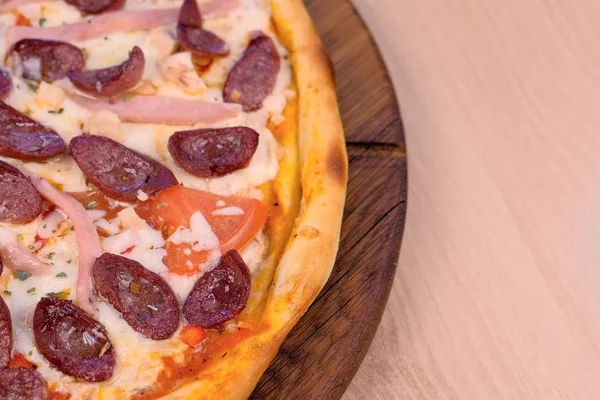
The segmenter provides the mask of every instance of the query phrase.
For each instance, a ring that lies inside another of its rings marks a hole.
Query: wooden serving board
[[[395,274],[404,224],[406,205],[406,161],[402,123],[392,85],[377,49],[367,29],[348,0],[304,0],[335,67],[340,110],[345,130],[349,159],[349,185],[338,257],[330,279],[314,303],[285,341],[278,354],[252,394],[252,399],[289,399],[340,398],[354,375],[369,347],[383,312]]]

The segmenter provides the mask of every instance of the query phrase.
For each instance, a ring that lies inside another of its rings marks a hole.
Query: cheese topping
[[[72,138],[85,132],[107,136],[166,165],[185,186],[218,194],[262,198],[258,186],[275,178],[278,171],[277,142],[267,127],[268,122],[281,123],[291,80],[291,70],[284,47],[277,44],[282,60],[275,88],[261,109],[210,125],[180,126],[122,123],[116,115],[102,111],[93,113],[69,100],[65,93],[76,91],[68,79],[35,85],[12,73],[13,88],[6,103],[57,132],[68,143]],[[102,383],[79,382],[51,367],[36,349],[31,323],[33,309],[42,296],[60,293],[63,297],[74,300],[78,268],[78,249],[71,223],[63,212],[58,209],[23,226],[0,223],[0,244],[14,243],[25,247],[53,270],[49,276],[16,276],[6,269],[0,279],[1,293],[11,311],[15,336],[14,349],[38,366],[38,370],[52,386],[77,398],[91,395],[112,398],[130,397],[138,389],[152,384],[162,368],[162,356],[171,355],[179,362],[187,346],[177,339],[177,332],[171,340],[159,341],[149,340],[133,330],[111,306],[101,302],[98,318],[105,326],[117,356],[117,368],[110,380]],[[147,31],[113,34],[72,44],[81,48],[86,56],[85,69],[103,68],[124,62],[133,46],[143,49],[146,61],[142,84],[136,89],[143,93],[222,103],[222,88],[228,73],[244,52],[253,31],[259,30],[277,40],[270,30],[271,14],[268,0],[240,0],[238,7],[225,15],[206,19],[204,26],[226,41],[231,50],[230,55],[214,61],[209,71],[201,77],[191,70],[189,53],[170,54],[175,47],[174,24]],[[167,140],[175,131],[199,128],[219,128],[245,125],[259,132],[258,147],[248,167],[219,178],[200,179],[188,173],[177,165],[167,150]],[[90,209],[88,213],[101,234],[103,251],[122,255],[137,261],[163,277],[172,288],[181,302],[187,297],[199,275],[185,276],[170,274],[163,261],[166,243],[161,234],[137,216],[133,208],[128,205],[115,218],[107,219],[105,211]],[[7,158],[3,160],[38,174],[66,192],[81,192],[89,190],[85,177],[69,155],[47,163],[22,162]],[[209,251],[209,257],[200,270],[207,271],[220,257],[219,241],[202,213],[196,212],[191,216],[189,229],[181,227],[166,240],[175,244],[189,244],[192,251]],[[23,4],[17,10],[35,25],[49,27],[82,21],[82,14],[67,2],[53,2]],[[266,248],[266,238],[262,232],[240,252],[252,271],[258,268]],[[125,9],[141,9],[181,6],[180,0],[128,0]],[[242,209],[219,202],[213,215],[234,216],[244,214]],[[0,14],[0,34],[4,35],[8,27],[16,24],[14,13]],[[148,201],[148,194],[138,191],[139,201]],[[0,53],[6,53],[3,39],[0,43]]]

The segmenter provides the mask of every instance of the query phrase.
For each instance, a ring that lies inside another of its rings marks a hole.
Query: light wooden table
[[[346,400],[381,399],[564,399],[587,400],[600,399],[600,2],[596,0],[354,0],[376,37],[394,80],[404,117],[409,160],[408,218],[396,281],[385,315],[370,351],[345,396]]]

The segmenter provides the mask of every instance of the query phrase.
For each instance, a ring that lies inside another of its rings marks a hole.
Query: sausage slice
[[[180,321],[180,313],[178,301],[174,293],[167,283],[160,276],[144,267],[136,261],[117,255],[106,253],[97,259],[93,267],[92,274],[95,286],[102,297],[106,299],[116,310],[120,312],[127,323],[136,331],[154,340],[162,340],[171,337],[178,328]]]
[[[204,328],[215,327],[235,317],[245,308],[250,294],[251,284],[251,273],[237,250],[230,250],[222,256],[217,266],[205,274],[198,280],[184,304],[182,311],[184,316],[189,323]]]
[[[91,382],[107,381],[112,376],[115,366],[115,355],[111,343],[106,334],[105,327],[69,300],[62,300],[56,297],[43,297],[36,306],[33,319],[33,327],[36,344],[40,353],[56,368],[65,374]]]
[[[0,222],[7,222],[15,224],[23,224],[31,222],[41,214],[43,203],[42,198],[29,179],[16,168],[6,162],[0,161]]]
[[[35,121],[14,109],[0,100],[0,155],[25,161],[44,161],[65,152],[66,146],[62,138],[53,130]]]
[[[137,193],[140,189],[150,195],[162,189],[178,184],[177,180],[173,173],[165,166],[146,156],[136,152],[113,140],[102,136],[90,135],[81,135],[72,139],[70,143],[70,151],[75,161],[87,179],[106,195],[114,199],[131,202],[135,202],[137,198]]]
[[[219,129],[202,129],[176,132],[169,138],[168,147],[170,153],[180,166],[193,175],[206,178],[223,176],[232,172],[247,167],[257,148],[259,141],[259,134],[251,128],[243,127],[232,127]]]

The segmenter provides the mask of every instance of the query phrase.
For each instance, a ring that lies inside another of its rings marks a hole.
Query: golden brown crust
[[[299,320],[325,284],[331,272],[337,252],[347,183],[347,158],[343,131],[338,109],[332,68],[328,57],[301,0],[271,0],[273,19],[281,41],[288,49],[298,88],[299,114],[299,152],[301,173],[302,199],[300,213],[277,270],[265,310],[263,328],[228,352],[226,359],[222,359],[203,370],[196,381],[187,384],[166,397],[171,399],[206,398],[239,399],[247,398],[275,355],[290,330]]]

